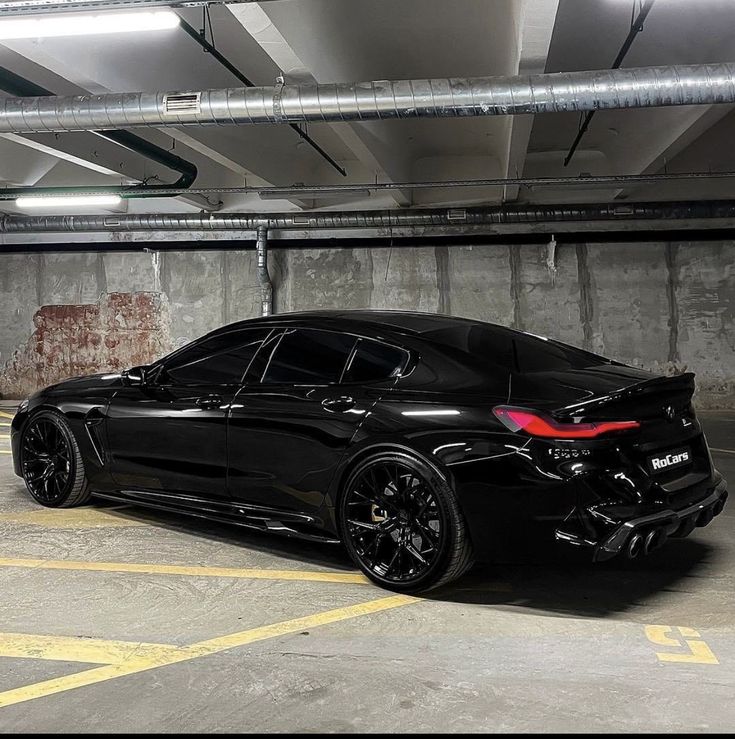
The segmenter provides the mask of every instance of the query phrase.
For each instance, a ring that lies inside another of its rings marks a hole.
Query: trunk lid
[[[684,502],[689,492],[712,475],[712,464],[705,440],[691,402],[695,386],[693,373],[664,377],[621,365],[609,364],[561,371],[528,373],[518,380],[518,395],[513,394],[513,402],[532,407],[540,407],[559,421],[635,420],[641,424],[637,431],[607,438],[601,437],[598,443],[613,444],[621,466],[638,479],[640,475],[651,480],[658,496],[672,504]],[[531,400],[534,393],[543,398],[541,406]]]
[[[673,417],[682,415],[689,411],[695,386],[693,372],[670,377],[656,376],[641,380],[617,371],[608,384],[598,383],[596,387],[590,387],[585,373],[576,379],[570,377],[573,386],[583,392],[579,399],[555,409],[554,415],[561,417],[583,417],[587,419],[628,419],[644,421],[660,418],[669,420]],[[615,388],[616,380],[619,384]]]
[[[694,373],[689,373],[668,377],[660,376],[628,366],[611,363],[583,367],[515,374],[512,383],[512,401],[520,405],[539,406],[560,420],[578,419],[591,420],[651,420],[656,418],[667,419],[673,414],[680,415],[689,411],[694,390]]]

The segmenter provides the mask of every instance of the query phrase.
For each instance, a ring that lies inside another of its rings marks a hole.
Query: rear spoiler
[[[677,375],[656,377],[632,384],[601,396],[595,397],[560,408],[554,411],[554,415],[571,416],[598,409],[619,401],[639,398],[642,400],[651,395],[662,394],[687,394],[690,399],[695,389],[695,373],[688,372]]]

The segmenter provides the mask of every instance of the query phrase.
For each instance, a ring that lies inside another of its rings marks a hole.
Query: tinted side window
[[[183,385],[216,384],[239,384],[249,364],[263,341],[271,331],[267,329],[253,329],[214,336],[197,343],[173,357],[165,366],[161,380]]]
[[[344,382],[375,382],[388,379],[397,376],[406,364],[407,354],[403,350],[371,340],[361,339],[344,377]]]
[[[297,329],[289,331],[284,335],[273,356],[263,379],[264,384],[329,384],[339,382],[344,368],[356,341],[355,337],[334,332],[305,329]]]
[[[515,362],[512,333],[501,328],[472,325],[457,327],[452,327],[431,332],[426,334],[429,338],[473,356],[474,358],[483,362],[488,362],[509,370],[514,368]]]
[[[531,336],[517,336],[515,340],[517,354],[518,368],[521,373],[539,372],[580,368],[609,363],[606,359],[600,356],[568,345]]]

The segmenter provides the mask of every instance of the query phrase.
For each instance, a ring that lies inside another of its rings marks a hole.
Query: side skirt
[[[319,520],[311,516],[243,504],[214,501],[188,496],[140,491],[119,491],[117,492],[93,492],[92,495],[99,498],[151,508],[244,527],[263,532],[270,532],[285,536],[318,543],[337,544],[341,543],[339,539],[329,536],[304,530],[300,527],[319,527]]]

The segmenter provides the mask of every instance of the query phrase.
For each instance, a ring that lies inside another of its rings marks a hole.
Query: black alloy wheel
[[[85,502],[89,497],[82,459],[75,439],[64,418],[54,412],[44,411],[31,418],[23,432],[21,442],[21,467],[26,486],[33,498],[44,506],[53,507],[70,507]]]
[[[356,469],[345,486],[340,505],[340,520],[344,541],[353,559],[368,577],[385,587],[403,592],[416,592],[436,587],[460,576],[471,565],[471,551],[465,525],[454,493],[441,475],[424,461],[404,453],[387,453],[370,458]]]

